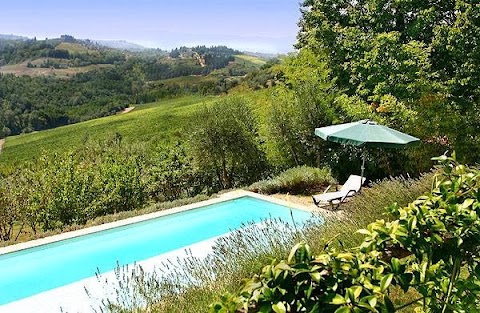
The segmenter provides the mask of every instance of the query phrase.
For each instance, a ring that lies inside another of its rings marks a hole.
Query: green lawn
[[[0,155],[0,168],[36,158],[45,150],[52,152],[61,152],[67,149],[74,149],[79,147],[88,140],[104,139],[112,136],[116,133],[120,133],[126,143],[144,142],[148,144],[169,143],[184,138],[185,126],[191,121],[192,113],[204,103],[211,101],[215,97],[189,96],[175,99],[161,101],[149,104],[136,106],[134,110],[128,113],[115,115],[66,126],[44,131],[9,137],[6,140],[3,151]]]

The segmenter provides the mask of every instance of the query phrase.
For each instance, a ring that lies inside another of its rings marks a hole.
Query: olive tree
[[[213,184],[218,184],[218,188],[225,189],[259,180],[265,172],[267,164],[265,154],[261,148],[255,116],[248,104],[244,99],[236,97],[228,97],[206,105],[196,113],[195,123],[191,125],[190,147],[195,163],[201,171],[213,173],[214,178]]]
[[[10,183],[4,180],[5,181],[0,182],[0,239],[5,241],[10,240],[13,232],[13,227],[16,220],[19,214],[18,210],[15,205],[16,199],[14,192],[11,187]]]

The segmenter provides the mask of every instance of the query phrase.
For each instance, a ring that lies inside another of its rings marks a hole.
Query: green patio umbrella
[[[355,122],[335,125],[315,129],[315,134],[323,139],[328,141],[351,145],[363,147],[396,148],[401,148],[420,143],[420,139],[379,124],[370,120],[363,120]],[[365,161],[365,151],[362,155],[361,177],[363,178]]]

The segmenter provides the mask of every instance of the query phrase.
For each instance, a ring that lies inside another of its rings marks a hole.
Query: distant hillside
[[[24,41],[6,40],[0,41],[0,73],[4,74],[0,82],[0,138],[28,132],[43,130],[116,113],[132,103],[141,104],[178,96],[195,94],[204,95],[219,95],[238,85],[248,73],[260,68],[266,62],[256,57],[243,55],[238,51],[224,46],[210,47],[202,46],[177,48],[168,53],[157,49],[149,49],[137,52],[108,48],[90,40],[80,40],[68,35],[63,35],[59,38],[44,40],[29,39]]]
[[[138,44],[133,43],[125,41],[126,40],[92,40],[96,43],[102,46],[115,49],[135,52],[142,51],[146,50],[147,48]]]
[[[29,38],[27,37],[19,36],[11,34],[0,34],[0,40],[28,40]]]
[[[4,149],[0,154],[0,174],[2,169],[16,163],[34,160],[43,151],[56,152],[61,153],[69,149],[76,149],[83,145],[87,139],[92,140],[103,140],[117,133],[121,134],[124,140],[129,143],[145,142],[155,145],[173,143],[185,135],[183,129],[191,120],[195,111],[213,98],[198,96],[189,96],[175,99],[170,99],[146,105],[137,105],[134,110],[126,114],[121,114],[92,120],[48,130],[8,137],[5,143]]]
[[[236,55],[244,55],[239,51],[223,46],[208,47],[204,46],[188,47],[182,47],[174,49],[169,52],[158,49],[150,49],[124,41],[98,41],[77,39],[69,35],[63,35],[59,38],[42,40],[30,39],[23,41],[16,41],[8,40],[0,41],[0,73],[17,75],[42,76],[53,76],[66,78],[78,73],[85,72],[87,68],[92,71],[96,65],[126,65],[130,71],[132,63],[140,63],[145,73],[145,80],[153,81],[191,75],[207,75],[216,70],[224,68],[232,68],[225,75],[232,76],[242,76],[253,69],[252,62],[242,62],[243,65],[231,65],[237,61]],[[261,65],[263,61],[259,61],[254,65]]]
[[[268,53],[254,52],[247,51],[243,51],[242,54],[243,54],[255,57],[262,59],[271,59],[278,58],[279,56],[279,54]]]
[[[17,76],[44,77],[53,77],[61,79],[69,79],[77,74],[110,67],[114,66],[111,64],[96,64],[77,67],[73,67],[68,65],[65,60],[52,58],[39,58],[32,61],[26,61],[16,64],[0,66],[0,73],[5,74],[11,74]]]
[[[267,62],[266,59],[251,55],[243,54],[239,54],[241,55],[236,55],[237,58],[245,62],[248,62],[254,65],[260,66],[265,64]]]

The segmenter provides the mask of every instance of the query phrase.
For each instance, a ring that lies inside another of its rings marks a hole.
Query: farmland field
[[[265,60],[254,56],[246,55],[235,55],[236,60],[237,62],[242,61],[250,63],[257,66],[260,66],[266,63],[266,61]]]
[[[90,49],[83,45],[75,43],[63,42],[61,43],[54,48],[57,50],[68,50],[70,54],[71,53],[98,53],[97,51]]]
[[[101,140],[112,136],[118,132],[126,143],[144,142],[148,144],[169,143],[184,138],[185,127],[191,120],[194,111],[203,104],[215,98],[212,97],[189,96],[175,99],[161,101],[144,105],[138,105],[129,113],[106,117],[44,131],[14,136],[7,138],[0,157],[0,168],[17,163],[34,159],[45,150],[49,152],[61,152],[67,149],[76,149],[89,140]]]
[[[44,61],[49,60],[46,58],[40,58],[33,61],[26,61],[21,63],[9,65],[1,66],[0,69],[0,73],[5,74],[12,74],[16,76],[20,76],[25,75],[34,77],[49,76],[54,76],[60,78],[67,78],[71,77],[76,74],[80,73],[84,73],[96,69],[114,67],[110,64],[96,64],[80,67],[74,67],[62,68],[58,69],[51,67],[45,68],[39,67]],[[66,60],[50,58],[48,59],[52,61],[55,61],[61,64],[63,63],[67,64]],[[30,63],[38,67],[28,67],[28,63]]]
[[[194,75],[191,75],[187,76],[183,76],[172,78],[155,81],[154,84],[175,85],[185,86],[190,85],[198,85],[204,82],[212,82],[212,83],[216,82],[216,78],[213,76]]]

